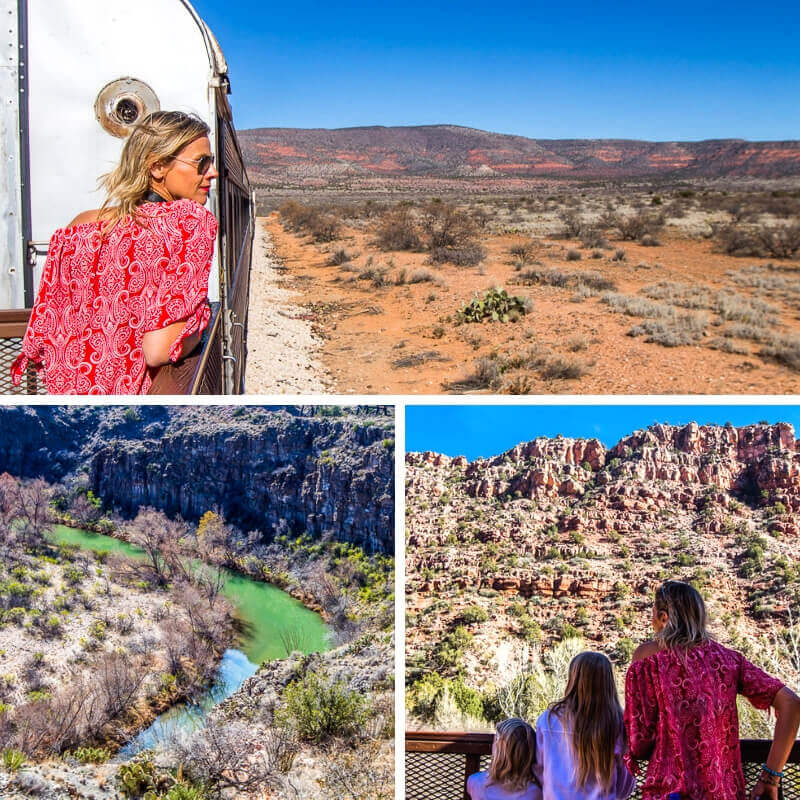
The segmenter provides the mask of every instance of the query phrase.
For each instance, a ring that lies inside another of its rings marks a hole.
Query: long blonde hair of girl
[[[550,706],[550,711],[572,727],[572,748],[577,764],[577,784],[583,789],[592,778],[606,792],[611,791],[615,769],[615,749],[620,737],[624,732],[622,708],[619,701],[611,663],[604,654],[596,652],[583,652],[574,657],[570,663],[568,681],[564,697]]]
[[[531,726],[520,718],[511,718],[498,723],[494,740],[491,763],[488,771],[489,782],[513,791],[523,790],[534,780],[533,769],[536,751],[535,735]]]
[[[108,232],[126,216],[135,216],[138,208],[145,200],[151,186],[150,169],[157,164],[171,160],[187,145],[210,132],[208,125],[198,116],[177,111],[158,111],[149,115],[133,128],[123,147],[120,161],[116,168],[100,178],[99,185],[106,190],[106,198],[99,212],[99,218],[105,221],[104,231]]]
[[[703,643],[711,638],[707,630],[707,615],[703,599],[699,592],[688,583],[668,580],[655,592],[655,607],[657,612],[667,612],[667,621],[662,630],[655,634],[655,638],[660,640],[666,648],[684,650],[695,645]]]

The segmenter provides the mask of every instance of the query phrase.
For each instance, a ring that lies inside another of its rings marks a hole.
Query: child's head
[[[492,750],[492,757],[489,773],[490,782],[512,790],[522,790],[534,780],[533,769],[535,758],[535,734],[531,726],[520,718],[511,718],[498,723]]]
[[[610,661],[604,654],[595,652],[583,652],[574,657],[570,663],[567,686],[564,697],[551,706],[551,710],[572,728],[572,744],[576,760],[578,785],[583,788],[591,778],[608,792],[611,786],[614,772],[614,752],[618,739],[623,733],[623,717]]]

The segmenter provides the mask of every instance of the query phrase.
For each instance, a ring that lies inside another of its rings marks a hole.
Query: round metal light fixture
[[[132,127],[142,120],[145,116],[161,109],[157,96],[150,86],[140,80],[130,77],[123,77],[109,83],[101,89],[94,103],[95,116],[105,131],[118,138],[126,138]]]

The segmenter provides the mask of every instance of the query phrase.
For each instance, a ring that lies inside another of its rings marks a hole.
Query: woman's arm
[[[145,361],[149,367],[158,367],[170,362],[169,353],[172,346],[179,337],[186,324],[186,320],[182,320],[162,328],[145,333],[142,342],[142,349]],[[181,357],[185,356],[192,352],[199,343],[203,333],[199,331],[190,335],[183,341]]]
[[[776,713],[776,722],[772,744],[766,762],[767,767],[776,772],[782,771],[791,750],[794,744],[800,724],[800,699],[792,690],[785,686],[778,691],[773,700],[772,705]],[[763,774],[749,795],[751,799],[759,797],[769,800],[777,800],[778,795],[777,786],[772,786],[765,782],[771,777]]]

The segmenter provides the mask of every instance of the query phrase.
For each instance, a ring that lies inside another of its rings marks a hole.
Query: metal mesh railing
[[[9,311],[0,311],[0,394],[37,395],[47,394],[44,382],[44,373],[37,375],[36,371],[31,365],[18,387],[13,386],[10,374],[11,365],[21,351],[22,339],[25,331],[30,310],[13,310]]]
[[[407,732],[405,751],[405,800],[468,800],[465,790],[467,776],[488,768],[493,734],[418,732]],[[748,789],[753,786],[767,755],[771,743],[767,740],[741,740],[741,751],[745,778]],[[795,744],[785,768],[785,776],[779,791],[779,800],[800,800],[800,744]],[[641,794],[639,789],[631,797],[640,800]],[[643,764],[642,776],[646,768]]]

